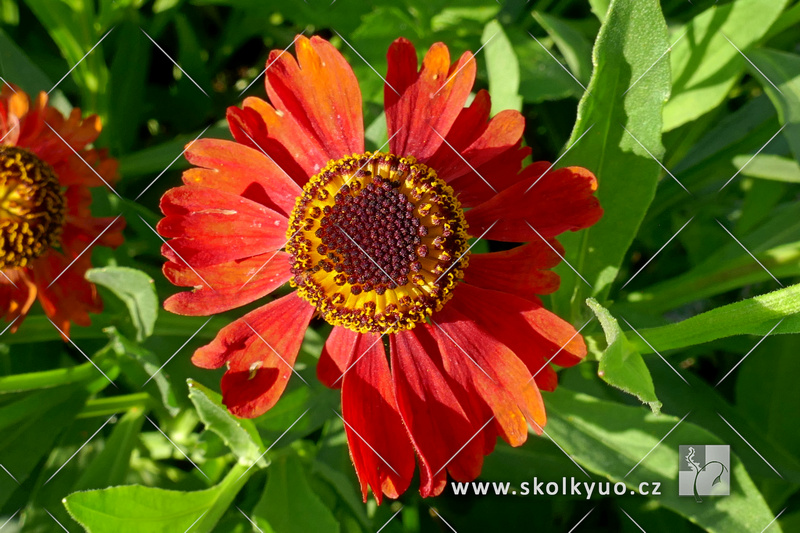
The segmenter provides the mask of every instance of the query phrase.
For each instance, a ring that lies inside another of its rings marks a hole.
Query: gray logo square
[[[701,496],[717,496],[730,494],[730,447],[726,445],[679,445],[679,496],[694,496],[698,502],[702,502]]]

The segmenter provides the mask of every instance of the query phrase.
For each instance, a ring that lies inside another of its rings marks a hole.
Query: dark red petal
[[[283,392],[292,373],[292,369],[314,310],[312,306],[293,292],[253,311],[222,329],[211,343],[198,349],[192,357],[192,362],[202,368],[218,368],[226,363],[228,368],[221,381],[223,401],[233,415],[249,418],[259,416],[268,410],[276,403]]]
[[[461,481],[470,481],[479,475],[483,459],[483,440],[476,438],[480,425],[476,428],[458,402],[452,387],[441,369],[441,364],[437,365],[433,358],[439,359],[438,349],[431,336],[418,332],[419,326],[413,330],[406,330],[390,336],[392,373],[399,410],[420,458],[421,496],[426,497],[439,495],[445,487],[447,472],[455,479]]]
[[[361,98],[358,82],[347,61],[328,41],[316,36],[310,39],[299,35],[295,42],[297,60],[290,54],[277,50],[270,52],[266,74],[266,87],[270,100],[275,108],[294,120],[307,135],[315,139],[324,149],[328,159],[338,159],[346,155],[364,152],[364,139]],[[328,160],[319,162],[324,165]]]
[[[358,339],[349,364],[353,366],[344,374],[342,389],[342,411],[350,452],[361,485],[363,500],[367,502],[367,486],[371,488],[379,505],[384,494],[395,499],[408,488],[415,469],[414,451],[399,413],[392,384],[392,380],[381,337],[376,334],[358,334]]]
[[[436,327],[434,331],[446,368],[463,382],[473,384],[474,390],[490,407],[501,435],[511,446],[520,446],[527,438],[527,421],[535,427],[543,427],[546,421],[543,402],[537,386],[526,366],[510,349],[480,328],[476,323],[457,311],[453,305],[447,305],[433,316]]]
[[[291,277],[289,255],[283,252],[272,252],[245,259],[212,266],[193,269],[179,263],[169,262],[164,264],[163,271],[168,280],[178,286],[195,288],[191,291],[178,293],[166,299],[163,307],[172,313],[195,316],[216,314],[245,305],[267,295],[288,281]]]
[[[560,256],[540,239],[506,251],[470,255],[468,268],[464,272],[464,281],[472,285],[505,292],[529,299],[534,298],[538,295],[549,294],[558,289],[560,280],[557,274],[549,270],[558,264],[561,260]],[[563,247],[554,239],[549,239],[550,244],[563,256]]]
[[[524,170],[522,180],[483,203],[465,213],[472,235],[480,235],[491,227],[485,238],[502,241],[523,242],[540,239],[530,226],[545,238],[552,237],[569,230],[574,231],[591,226],[599,220],[603,212],[594,193],[597,187],[597,180],[591,172],[581,167],[569,167],[551,171],[540,178],[542,171],[532,164]]]
[[[582,360],[586,354],[586,347],[582,336],[576,332],[574,327],[543,307],[538,300],[533,301],[502,292],[485,289],[462,283],[455,289],[453,299],[446,305],[455,307],[458,311],[477,323],[494,337],[507,346],[522,360],[534,376],[551,358],[554,364],[564,367],[573,366]]]
[[[523,161],[531,154],[531,147],[521,147],[521,142],[517,144],[494,158],[474,169],[469,169],[467,174],[454,179],[449,183],[457,194],[459,200],[463,207],[474,207],[488,200],[499,192],[508,188],[519,180]]]
[[[161,199],[160,207],[165,216],[157,225],[158,232],[165,238],[174,238],[162,247],[163,254],[173,262],[186,263],[194,268],[203,267],[254,256],[279,249],[285,244],[288,221],[284,216],[262,205],[237,195],[205,187],[187,185],[168,190]]]
[[[183,175],[183,182],[188,185],[208,187],[250,199],[287,216],[291,214],[297,198],[302,192],[301,188],[262,152],[234,142],[221,140],[201,139],[190,145],[186,152],[186,157],[189,162],[201,168],[188,169]]]
[[[417,73],[417,56],[414,46],[403,37],[393,42],[387,54],[388,66],[384,96],[388,133],[391,140],[390,145],[392,153],[415,157],[424,164],[438,150],[464,106],[474,83],[476,72],[476,65],[471,53],[465,52],[456,64],[451,66],[449,51],[444,43],[435,43],[426,55],[421,68]]]
[[[342,376],[355,349],[356,343],[360,337],[358,333],[343,327],[338,326],[334,326],[324,346],[317,365],[317,375],[319,380],[325,385],[330,388],[335,389],[342,387]]]

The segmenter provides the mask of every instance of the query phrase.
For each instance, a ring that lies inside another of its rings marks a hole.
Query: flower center
[[[46,163],[28,151],[17,147],[0,146],[0,269],[26,266],[32,260],[40,256],[47,249],[58,243],[65,217],[65,199],[59,182],[52,168]]]
[[[292,257],[292,284],[298,287],[298,294],[314,305],[327,322],[360,332],[388,333],[411,328],[444,306],[468,262],[466,225],[461,208],[451,188],[438,178],[434,171],[411,157],[403,158],[390,154],[368,152],[331,162],[307,183],[295,206],[289,224],[287,250]]]

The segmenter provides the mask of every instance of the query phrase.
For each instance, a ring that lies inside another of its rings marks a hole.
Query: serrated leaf
[[[104,286],[125,303],[137,332],[137,340],[141,342],[152,334],[158,313],[159,304],[153,280],[144,272],[128,267],[105,267],[88,270],[85,275],[86,279],[93,283]]]
[[[262,467],[266,466],[266,461],[261,457],[263,445],[253,422],[246,419],[238,419],[229,413],[227,409],[222,403],[221,396],[193,380],[187,380],[189,388],[189,397],[194,405],[201,420],[205,424],[206,428],[220,436],[233,453],[249,466],[256,462]]]
[[[587,304],[597,317],[604,331],[608,346],[599,357],[598,376],[607,383],[636,397],[641,401],[649,405],[653,412],[659,414],[662,405],[656,395],[651,375],[641,355],[628,340],[622,331],[616,319],[602,306],[596,300],[589,298]]]

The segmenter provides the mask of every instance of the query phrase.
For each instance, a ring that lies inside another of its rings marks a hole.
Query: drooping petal
[[[388,66],[384,96],[388,132],[392,153],[415,157],[424,164],[439,149],[465,104],[474,82],[476,74],[476,66],[471,53],[465,52],[456,64],[451,65],[448,47],[442,43],[433,44],[424,58],[421,68],[417,71],[417,55],[414,47],[406,38],[400,38],[392,43],[387,54]]]
[[[483,441],[476,438],[478,432],[462,407],[441,368],[432,358],[439,358],[437,346],[432,338],[416,331],[419,327],[412,330],[406,330],[390,336],[392,373],[399,410],[419,456],[421,481],[420,492],[423,497],[441,494],[446,482],[447,472],[457,481],[470,481],[480,473],[483,459]]]
[[[395,499],[407,489],[413,476],[415,466],[413,449],[398,409],[392,384],[392,379],[381,338],[376,334],[357,334],[358,338],[349,365],[353,365],[342,378],[342,411],[350,452],[361,486],[363,499],[367,501],[367,487],[370,486],[379,505],[384,494]]]
[[[254,256],[276,250],[285,244],[288,221],[286,217],[262,205],[237,195],[205,187],[185,185],[167,191],[161,199],[160,207],[165,216],[157,225],[158,232],[165,238],[174,238],[162,247],[163,254],[173,262],[187,263],[194,268],[203,267]]]
[[[324,149],[329,160],[364,151],[364,139],[361,97],[357,79],[344,57],[328,41],[316,36],[310,39],[299,35],[295,41],[297,60],[290,54],[277,50],[270,53],[266,75],[266,87],[270,100],[276,109],[283,113],[286,120],[294,120],[305,134],[315,139]],[[324,165],[327,161],[319,162]]]
[[[360,334],[340,326],[334,326],[324,346],[317,364],[317,375],[319,380],[329,388],[337,389],[342,387],[342,377],[355,350]]]
[[[532,374],[536,376],[549,361],[563,367],[574,366],[586,356],[586,347],[583,339],[573,326],[542,306],[538,300],[528,300],[508,293],[485,289],[462,282],[454,292],[454,296],[448,304],[476,323],[498,340],[507,346],[524,362]]]
[[[598,182],[592,173],[582,167],[568,167],[555,170],[541,176],[541,171],[532,165],[523,170],[523,179],[490,199],[465,213],[472,235],[480,235],[491,227],[485,238],[502,241],[525,242],[540,239],[536,232],[546,238],[555,236],[566,231],[576,231],[590,226],[599,220],[603,212],[594,194]]]
[[[543,402],[537,386],[526,366],[508,347],[497,340],[451,305],[447,305],[433,316],[436,327],[434,331],[446,367],[463,382],[472,384],[475,394],[479,395],[490,407],[501,435],[510,445],[519,446],[527,440],[527,422],[531,423],[535,428],[544,426],[546,419]]]
[[[454,179],[449,183],[456,193],[462,207],[474,207],[488,200],[501,191],[506,189],[518,181],[523,162],[531,153],[531,147],[522,147],[520,142],[499,155],[461,176]]]
[[[193,168],[183,173],[183,182],[188,185],[208,187],[244,197],[266,206],[284,215],[289,216],[302,189],[270,159],[261,152],[238,143],[223,140],[201,139],[190,145],[186,152],[186,160],[200,168]]]
[[[249,418],[259,416],[268,410],[276,403],[283,392],[292,373],[292,369],[314,310],[315,309],[293,292],[254,310],[222,329],[211,343],[198,349],[192,357],[192,362],[202,368],[218,368],[226,363],[228,367],[221,381],[223,402],[234,415]]]
[[[14,323],[11,327],[11,333],[15,332],[23,321],[37,297],[38,290],[36,285],[32,279],[28,269],[15,268],[4,270],[0,276],[0,307],[3,311],[5,320]]]
[[[289,255],[283,252],[271,252],[241,260],[233,261],[207,267],[191,268],[185,265],[169,261],[164,264],[163,271],[166,278],[175,285],[183,287],[194,287],[192,291],[178,293],[166,299],[163,307],[170,312],[183,315],[202,316],[219,313],[245,305],[267,295],[288,281],[291,277]]]
[[[549,294],[558,289],[560,281],[558,274],[549,270],[560,262],[564,252],[560,244],[554,239],[549,240],[550,245],[557,250],[558,254],[540,239],[505,251],[470,255],[469,266],[464,272],[464,281],[472,285],[505,292],[530,299],[540,295]]]

